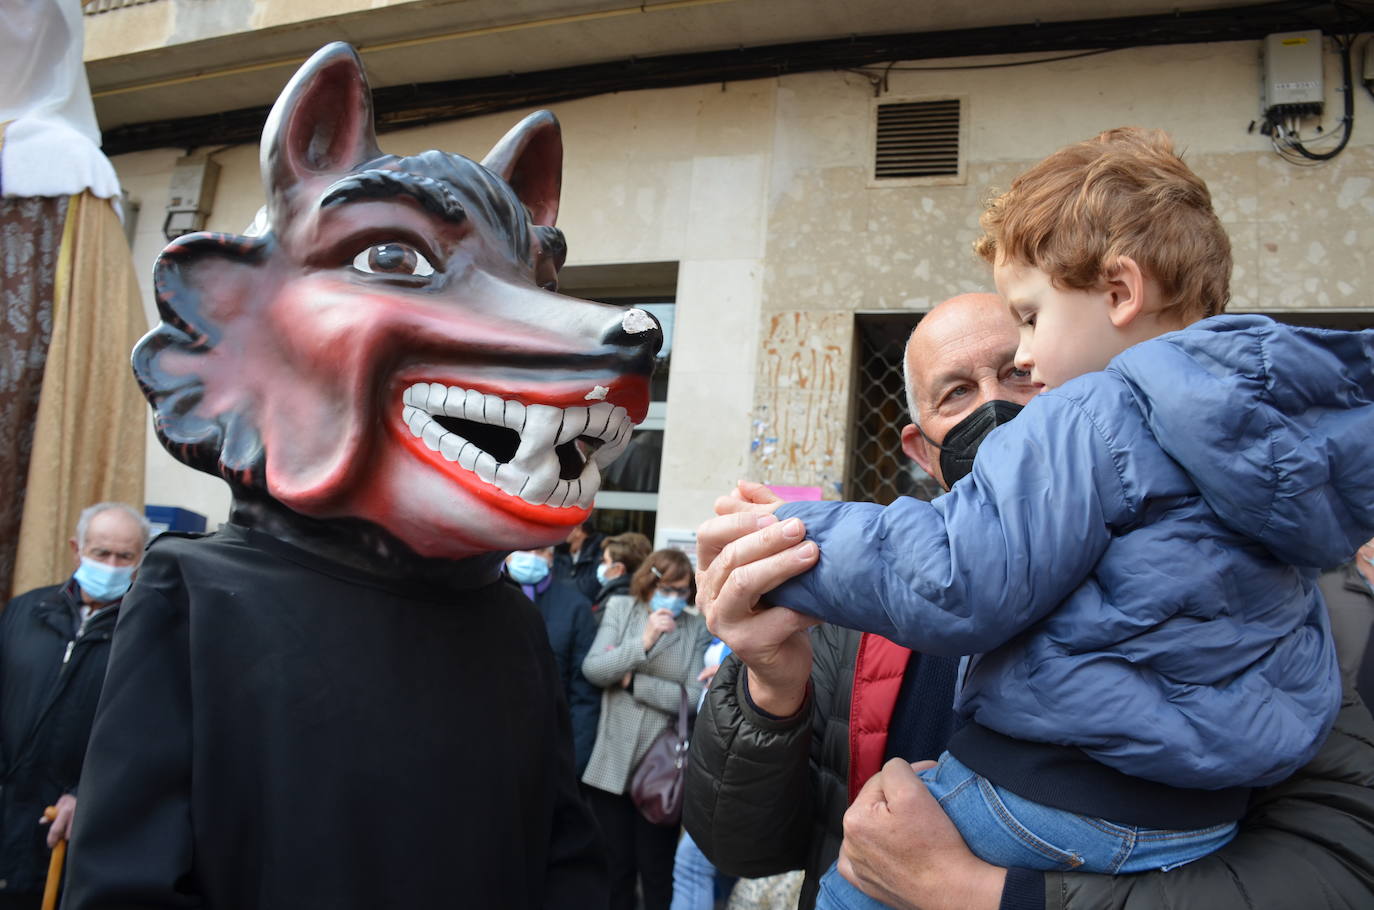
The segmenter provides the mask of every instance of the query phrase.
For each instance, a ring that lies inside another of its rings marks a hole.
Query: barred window
[[[851,433],[852,443],[845,488],[846,499],[887,504],[903,494],[928,501],[942,492],[938,484],[902,452],[900,432],[911,420],[906,401],[902,363],[906,339],[923,314],[914,312],[856,315],[856,364]]]

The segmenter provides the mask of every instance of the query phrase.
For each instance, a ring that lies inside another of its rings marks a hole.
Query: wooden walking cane
[[[64,837],[52,848],[48,872],[42,899],[41,910],[55,910],[58,893],[61,881],[68,840]],[[51,823],[57,816],[57,807],[49,806],[44,811],[44,818]]]

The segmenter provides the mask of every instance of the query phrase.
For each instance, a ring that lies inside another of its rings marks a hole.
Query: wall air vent
[[[945,178],[937,182],[944,183],[961,176],[962,101],[958,98],[918,101],[883,102],[875,105],[874,177],[875,183],[926,178]]]

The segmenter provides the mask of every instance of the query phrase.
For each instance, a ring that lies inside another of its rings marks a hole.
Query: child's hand
[[[772,514],[784,502],[765,485],[747,480],[739,480],[736,488],[728,494],[717,499],[714,507],[717,515],[723,515],[747,512],[763,515]]]

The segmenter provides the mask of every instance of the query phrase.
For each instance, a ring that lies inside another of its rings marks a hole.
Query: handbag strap
[[[680,693],[680,699],[677,728],[677,733],[680,741],[686,742],[689,735],[689,703],[687,691],[684,684],[679,683]]]

